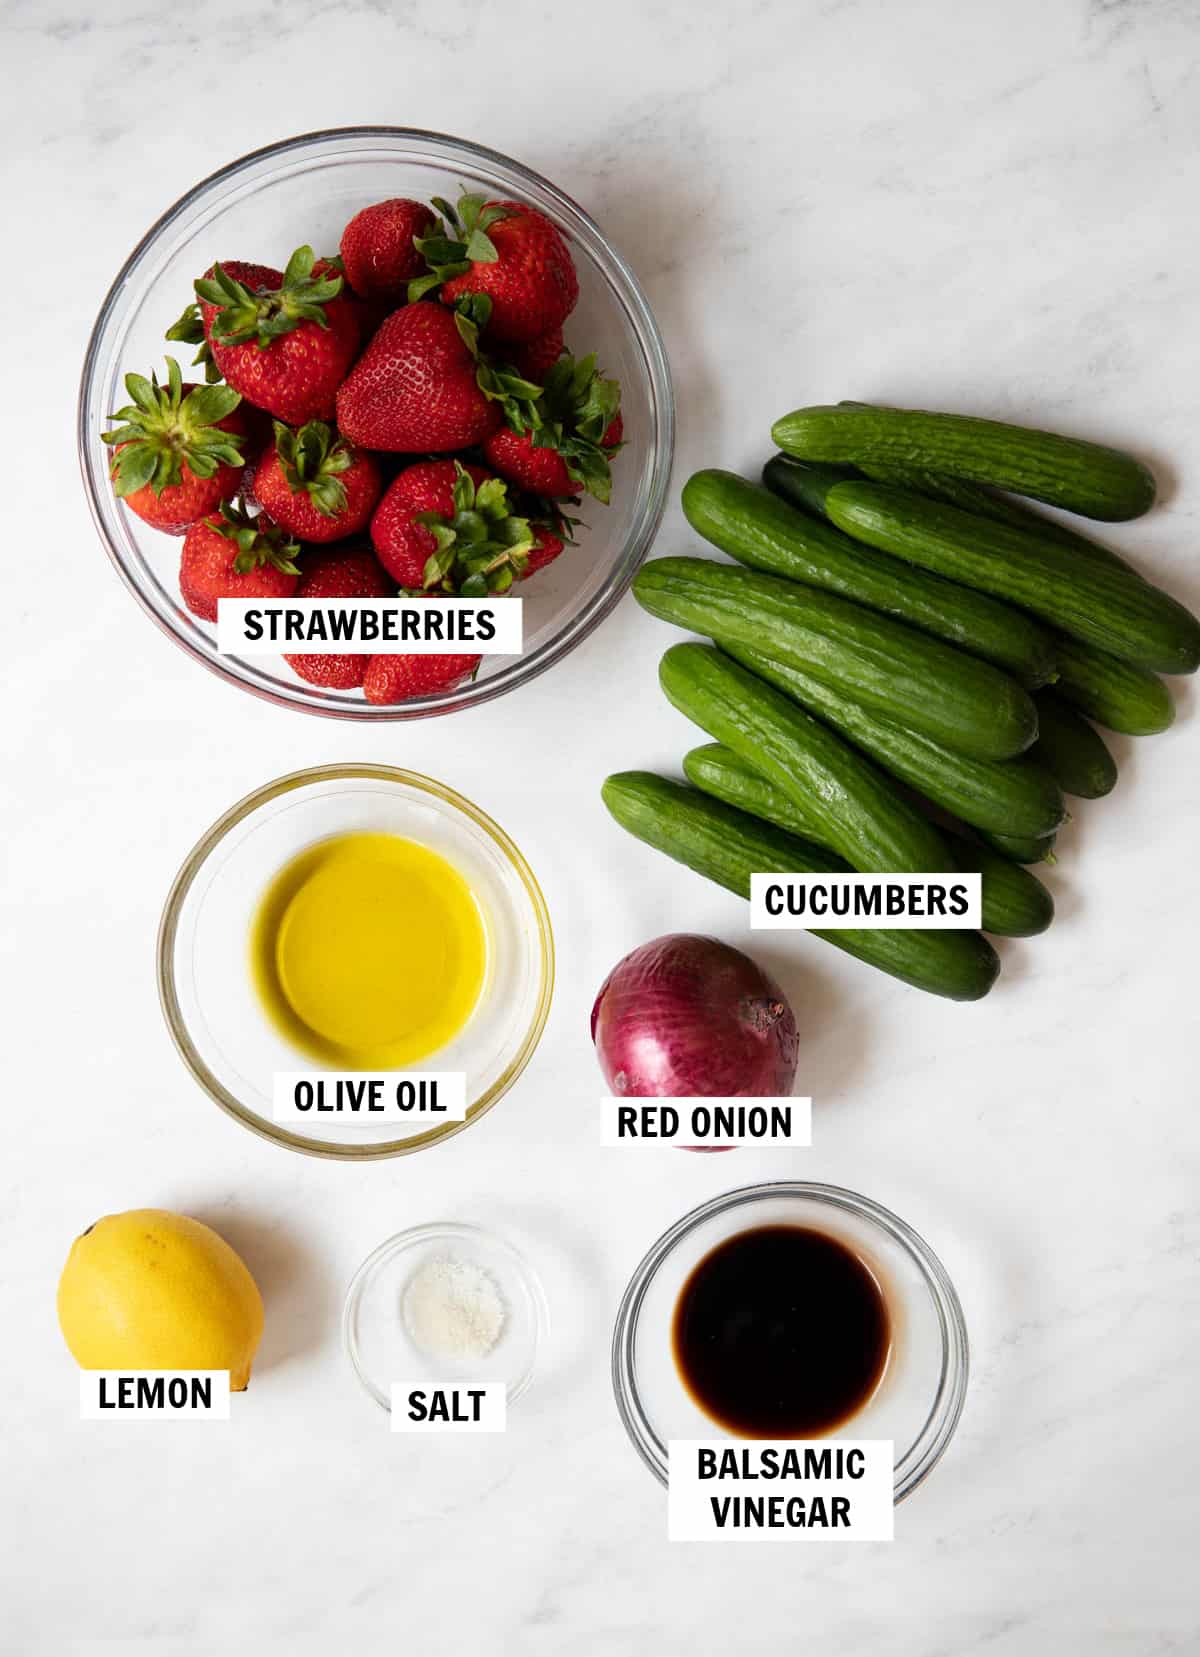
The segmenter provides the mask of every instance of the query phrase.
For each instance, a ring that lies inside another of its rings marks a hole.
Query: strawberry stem
[[[279,289],[252,291],[215,263],[210,276],[198,279],[194,285],[198,299],[217,308],[211,326],[212,340],[221,345],[236,345],[255,340],[262,349],[307,321],[327,329],[329,325],[325,305],[341,293],[345,279],[324,269],[320,275],[314,275],[315,255],[308,245],[295,250],[287,263]]]
[[[119,423],[101,436],[104,443],[120,447],[112,466],[115,491],[122,499],[149,484],[157,498],[168,487],[181,483],[185,466],[198,479],[211,479],[221,465],[242,467],[241,435],[221,429],[219,422],[228,417],[241,402],[240,394],[224,384],[195,387],[185,392],[177,359],[167,356],[167,384],[130,372],[123,383],[132,402],[108,418]]]
[[[516,433],[529,432],[533,447],[553,448],[561,455],[569,476],[600,501],[607,503],[611,497],[610,460],[621,444],[605,444],[604,438],[620,411],[620,384],[600,374],[594,353],[579,360],[566,353],[551,366],[537,400],[531,405],[512,398],[504,403],[505,420]]]
[[[353,466],[354,458],[350,448],[335,430],[323,421],[311,420],[296,431],[278,420],[274,422],[275,448],[286,480],[293,493],[306,492],[317,510],[325,516],[333,517],[345,510],[347,503],[346,490],[339,477]]]
[[[456,208],[442,197],[434,197],[431,204],[440,217],[434,229],[424,236],[415,239],[413,244],[428,266],[428,273],[409,282],[408,300],[413,303],[431,292],[451,277],[466,273],[473,264],[498,262],[499,252],[488,233],[494,224],[512,215],[512,209],[488,202],[483,195],[463,192]]]
[[[529,520],[512,512],[505,483],[492,477],[477,485],[461,463],[455,462],[456,476],[453,488],[453,512],[450,517],[434,512],[418,513],[415,519],[432,532],[436,545],[423,570],[423,587],[473,597],[506,591],[524,571],[536,537]]]
[[[300,571],[295,561],[300,552],[299,543],[262,516],[253,517],[240,505],[225,502],[220,509],[220,522],[210,524],[215,531],[236,544],[238,551],[233,564],[234,573],[245,574],[268,564],[283,572],[299,575]]]

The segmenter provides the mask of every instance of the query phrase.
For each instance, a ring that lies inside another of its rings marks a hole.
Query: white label
[[[498,1433],[506,1430],[506,1385],[503,1381],[435,1384],[423,1382],[393,1382],[391,1386],[391,1431],[401,1433],[451,1432]]]
[[[840,1439],[766,1441],[726,1439],[669,1441],[668,1532],[670,1541],[766,1541],[784,1539],[891,1541],[894,1533],[894,1449],[892,1441],[855,1441]]]
[[[601,1145],[608,1147],[630,1144],[693,1146],[708,1148],[811,1145],[811,1100],[806,1097],[722,1098],[709,1097],[657,1099],[608,1096],[601,1103]]]
[[[426,599],[316,598],[297,600],[221,598],[218,602],[217,651],[240,656],[288,653],[319,654],[519,654],[523,647],[523,599],[505,596],[501,599],[457,599],[444,603]]]
[[[331,1120],[373,1123],[427,1121],[465,1121],[467,1111],[465,1072],[394,1071],[377,1073],[320,1071],[316,1072],[275,1072],[273,1079],[273,1120],[290,1125]]]
[[[170,1371],[166,1370],[142,1370],[114,1371],[85,1370],[80,1372],[80,1420],[93,1420],[122,1417],[205,1417],[216,1420],[230,1420],[229,1370]]]
[[[978,872],[923,874],[751,874],[751,929],[911,929],[934,930],[977,928],[981,925],[982,878]]]

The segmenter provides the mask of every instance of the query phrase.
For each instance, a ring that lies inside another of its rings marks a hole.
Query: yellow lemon
[[[264,1326],[263,1303],[256,1283],[239,1255],[213,1230],[197,1220],[160,1209],[140,1209],[102,1218],[74,1241],[60,1280],[57,1301],[60,1326],[71,1353],[83,1369],[229,1369],[231,1391],[245,1390]]]

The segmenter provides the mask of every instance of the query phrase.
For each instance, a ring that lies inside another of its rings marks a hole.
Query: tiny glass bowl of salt
[[[360,1266],[349,1286],[343,1313],[343,1339],[349,1359],[363,1387],[381,1408],[390,1411],[392,1383],[454,1384],[463,1382],[504,1381],[509,1405],[530,1386],[547,1318],[543,1289],[533,1268],[508,1241],[478,1226],[437,1221],[409,1229],[382,1243]]]

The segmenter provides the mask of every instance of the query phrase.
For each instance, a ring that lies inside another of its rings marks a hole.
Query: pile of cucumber
[[[715,740],[684,757],[685,784],[639,771],[609,776],[602,792],[611,815],[635,836],[745,897],[752,873],[981,871],[985,932],[1030,937],[1051,924],[1054,902],[1027,865],[1053,860],[1056,832],[1067,817],[1064,794],[1099,799],[1115,786],[1116,764],[1094,724],[1134,736],[1166,730],[1175,708],[1159,673],[1193,673],[1200,664],[1200,621],[1107,548],[1012,498],[1014,493],[1105,522],[1138,517],[1154,503],[1154,477],[1133,456],[1092,443],[963,416],[846,403],[798,410],[777,421],[771,434],[781,451],[763,469],[763,487],[726,471],[701,470],[683,488],[688,523],[736,564],[691,557],[660,557],[641,568],[633,592],[649,613],[714,641],[671,646],[659,675],[666,697]],[[977,932],[861,930],[815,934],[908,983],[955,1000],[986,995],[1000,968],[994,948]]]

